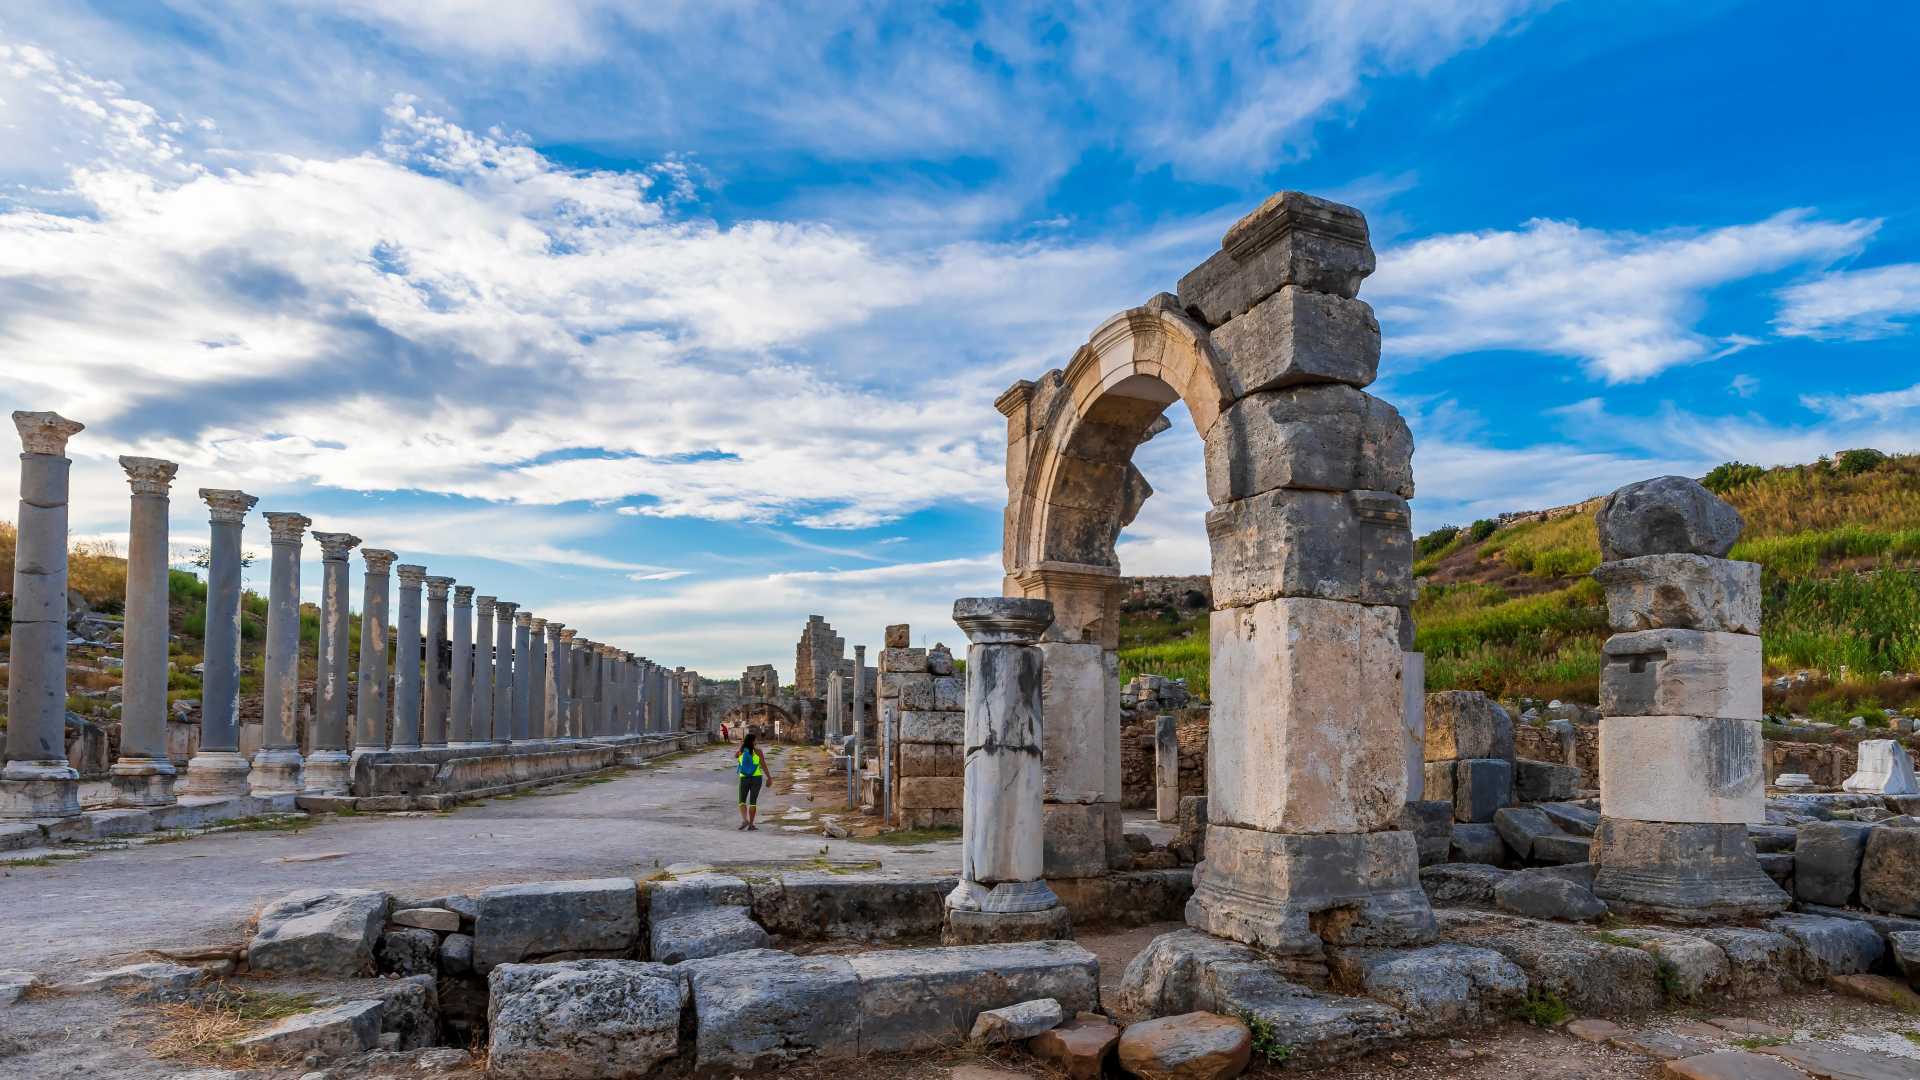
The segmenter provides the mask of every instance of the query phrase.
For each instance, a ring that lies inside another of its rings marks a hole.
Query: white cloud
[[[1824,414],[1833,421],[1850,423],[1863,420],[1888,421],[1920,408],[1920,384],[1897,390],[1856,394],[1803,395],[1800,399],[1803,405],[1812,410]]]
[[[1781,335],[1854,340],[1863,340],[1902,334],[1909,328],[1902,319],[1920,314],[1920,263],[1905,263],[1860,270],[1836,271],[1780,291],[1782,306],[1774,325]]]

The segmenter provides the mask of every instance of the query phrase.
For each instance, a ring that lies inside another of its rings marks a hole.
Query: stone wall
[[[880,713],[891,734],[885,742],[892,750],[894,820],[900,828],[960,827],[965,753],[965,675],[956,672],[950,650],[938,643],[930,649],[905,647],[911,639],[907,625],[888,626],[879,665]]]
[[[826,696],[828,678],[842,671],[846,642],[821,615],[811,615],[796,646],[795,691],[802,698],[822,698]]]
[[[1764,744],[1763,762],[1769,785],[1782,773],[1805,773],[1817,787],[1839,788],[1856,770],[1858,754],[1855,745],[1850,743],[1777,742],[1769,741]]]
[[[1123,729],[1122,748],[1123,807],[1127,809],[1153,809],[1156,804],[1155,779],[1155,719],[1159,713],[1136,711]],[[1204,796],[1206,792],[1206,769],[1210,709],[1206,705],[1164,711],[1175,716],[1179,745],[1179,788],[1181,796]]]
[[[1212,600],[1211,576],[1207,575],[1187,575],[1183,576],[1147,576],[1122,578],[1121,607],[1126,611],[1161,609],[1190,609],[1204,612],[1210,608]]]

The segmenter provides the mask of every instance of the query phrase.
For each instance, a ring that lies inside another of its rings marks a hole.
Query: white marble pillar
[[[575,664],[573,649],[576,631],[550,622],[550,628],[558,631],[552,635],[553,656],[550,662],[555,690],[555,710],[558,726],[555,731],[563,738],[577,738],[580,734],[574,722],[574,686]]]
[[[241,491],[228,489],[200,489],[199,496],[209,505],[211,530],[204,640],[201,738],[197,754],[190,760],[181,791],[188,797],[226,797],[247,795],[250,765],[238,749],[238,716],[241,649],[242,536],[245,516],[258,499]]]
[[[531,612],[521,611],[515,615],[513,635],[513,655],[515,677],[511,737],[514,742],[529,741],[532,680],[531,675]]]
[[[132,493],[123,624],[123,687],[120,753],[109,774],[116,806],[132,807],[173,805],[176,773],[167,751],[169,649],[168,586],[170,485],[179,465],[174,462],[151,458],[123,456],[118,459],[128,478]]]
[[[473,653],[473,586],[454,585],[452,592],[450,696],[448,710],[447,737],[449,746],[468,746],[471,742],[471,720],[474,658]]]
[[[396,670],[392,748],[396,750],[412,750],[420,748],[423,692],[421,615],[422,587],[426,577],[426,567],[415,564],[400,564],[393,569],[400,583],[398,612],[395,617],[395,662]]]
[[[475,621],[468,735],[471,745],[492,744],[493,692],[493,620],[496,597],[482,595],[475,598]]]
[[[528,621],[528,737],[535,740],[549,739],[553,736],[546,723],[547,677],[546,619],[536,617]]]
[[[546,675],[543,688],[544,707],[542,724],[549,738],[559,739],[568,737],[566,725],[567,708],[565,699],[566,677],[566,651],[562,635],[565,630],[565,624],[549,620],[546,625]]]
[[[1171,715],[1158,715],[1155,724],[1155,799],[1156,821],[1173,822],[1177,820],[1180,797],[1179,790],[1179,750],[1178,731],[1175,717]]]
[[[65,748],[67,572],[69,461],[64,455],[66,441],[84,426],[49,412],[15,412],[12,416],[23,443],[18,509],[9,662],[7,762],[0,774],[0,818],[46,818],[78,815],[77,771],[69,764]]]
[[[450,669],[449,640],[448,591],[455,581],[451,577],[431,576],[426,578],[427,604],[423,688],[423,745],[430,748],[444,748],[448,742],[448,722],[452,677]]]
[[[357,703],[354,753],[385,751],[388,744],[388,694],[389,676],[388,653],[388,623],[391,567],[398,556],[391,549],[363,549],[363,604],[357,680]]]
[[[322,549],[322,595],[317,659],[315,720],[305,764],[304,790],[319,793],[345,792],[349,787],[348,720],[348,682],[351,663],[349,555],[362,541],[353,534],[317,531],[312,534]]]
[[[496,631],[494,666],[494,696],[493,741],[498,744],[510,744],[515,738],[514,718],[517,684],[523,673],[515,663],[523,658],[515,654],[515,612],[518,606],[515,602],[497,601],[495,605]]]
[[[303,534],[312,521],[302,514],[286,512],[266,512],[272,544],[264,668],[264,691],[262,745],[255,755],[248,783],[253,794],[298,793],[303,787],[303,760],[298,743],[300,623],[300,563]]]

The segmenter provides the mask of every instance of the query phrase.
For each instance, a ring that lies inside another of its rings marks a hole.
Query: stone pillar
[[[447,604],[448,590],[455,580],[450,577],[427,577],[427,618],[424,665],[423,745],[434,748],[445,747],[448,742],[448,722],[452,674],[449,669],[448,612]]]
[[[169,490],[178,463],[151,458],[123,456],[118,460],[128,476],[132,492],[123,625],[123,688],[120,753],[110,772],[115,805],[129,808],[173,805],[176,771],[168,756],[166,738],[169,657],[168,586],[169,541],[168,536]]]
[[[238,716],[241,649],[242,536],[245,516],[258,499],[235,489],[200,489],[199,495],[209,505],[211,530],[205,625],[201,741],[196,755],[190,760],[182,791],[189,797],[230,797],[248,794],[247,776],[251,766],[238,751]]]
[[[414,564],[400,564],[393,569],[400,582],[399,596],[400,604],[395,620],[395,659],[396,670],[392,748],[398,750],[420,749],[423,695],[421,613],[422,586],[426,577],[426,567]]]
[[[1180,797],[1179,788],[1179,745],[1176,718],[1171,715],[1158,715],[1155,724],[1155,798],[1156,820],[1162,822],[1177,821]]]
[[[657,730],[660,718],[660,711],[654,700],[658,677],[658,667],[646,657],[637,659],[637,677],[635,713],[637,731],[650,735]]]
[[[524,742],[530,738],[530,717],[532,684],[531,673],[531,612],[521,611],[514,617],[513,652],[515,676],[511,739],[515,742]]]
[[[825,698],[827,741],[829,745],[841,734],[840,728],[846,707],[843,691],[844,681],[837,672],[828,675]],[[840,752],[850,753],[850,748]]]
[[[865,699],[867,690],[866,669],[864,661],[866,646],[857,644],[854,648],[854,662],[851,686],[851,723],[852,751],[856,783],[864,768],[863,758],[866,747]]]
[[[602,737],[613,737],[619,734],[616,721],[619,685],[615,659],[616,651],[611,645],[600,645],[598,649],[599,682],[600,686],[598,732]]]
[[[349,533],[313,532],[313,536],[322,548],[322,595],[317,664],[315,722],[305,766],[304,790],[319,793],[344,792],[350,787],[350,777],[347,730],[349,665],[351,660],[349,568],[349,555],[362,539]]]
[[[599,733],[595,729],[597,682],[597,645],[589,639],[576,638],[570,650],[574,662],[572,707],[575,717],[573,723],[577,738],[590,739]]]
[[[966,747],[961,864],[958,885],[947,897],[943,941],[948,944],[971,944],[1071,937],[1070,915],[1044,880],[1044,736],[1042,684],[1044,655],[1035,643],[1053,620],[1053,606],[1045,600],[998,597],[956,600],[952,617],[969,638],[966,708]]]
[[[551,664],[555,688],[556,733],[562,738],[578,738],[580,733],[576,725],[574,698],[575,694],[574,681],[576,663],[573,653],[573,644],[578,632],[550,622],[550,628],[559,628],[553,642],[554,655]]]
[[[17,526],[9,664],[7,762],[0,774],[0,818],[46,818],[78,815],[77,771],[69,764],[65,747],[67,574],[69,460],[64,457],[65,444],[83,425],[52,413],[15,411],[12,415],[23,444]]]
[[[513,720],[517,681],[521,674],[516,665],[514,615],[518,604],[498,600],[495,605],[496,633],[495,641],[492,740],[498,744],[511,744],[514,736]]]
[[[1624,487],[1604,500],[1597,517],[1602,563],[1593,573],[1605,589],[1611,637],[1604,645],[1599,697],[1601,817],[1593,845],[1594,891],[1621,914],[1690,923],[1752,919],[1784,910],[1790,898],[1761,870],[1746,825],[1765,822],[1759,564],[1724,559],[1744,526],[1737,511],[1690,478],[1664,477]]]
[[[389,684],[388,631],[390,572],[397,555],[391,550],[362,548],[364,562],[362,618],[357,681],[357,700],[354,753],[385,751],[388,745],[388,688]]]
[[[537,740],[550,739],[554,733],[547,727],[547,671],[546,620],[542,618],[530,618],[527,629],[528,673],[528,737]]]
[[[479,595],[475,600],[475,622],[470,703],[469,739],[473,745],[487,745],[492,743],[494,673],[493,668],[493,619],[496,597]]]
[[[448,711],[447,737],[449,746],[465,747],[472,744],[472,714],[474,663],[473,632],[473,605],[474,587],[456,585],[453,589],[454,598],[451,625],[451,690]]]
[[[1410,651],[1403,653],[1403,713],[1408,790],[1407,802],[1424,800],[1425,755],[1425,670],[1423,653]]]
[[[248,782],[254,794],[298,793],[303,787],[303,759],[298,747],[300,620],[300,565],[303,534],[312,521],[302,514],[285,512],[271,512],[264,514],[269,524],[272,546],[264,667],[263,742],[254,759]]]

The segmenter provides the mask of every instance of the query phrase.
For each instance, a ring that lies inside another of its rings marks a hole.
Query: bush
[[[1834,464],[1835,468],[1841,475],[1854,476],[1877,468],[1887,462],[1888,456],[1879,450],[1870,448],[1844,450],[1837,455]]]
[[[1498,527],[1498,523],[1492,519],[1478,519],[1470,527],[1468,536],[1472,542],[1481,542],[1488,538]]]
[[[1446,525],[1418,538],[1415,543],[1415,558],[1422,558],[1436,553],[1450,545],[1459,535],[1462,529],[1455,525]]]
[[[1712,492],[1723,496],[1734,489],[1756,480],[1765,475],[1767,470],[1759,466],[1733,461],[1729,461],[1713,468],[1701,481],[1702,485]]]

